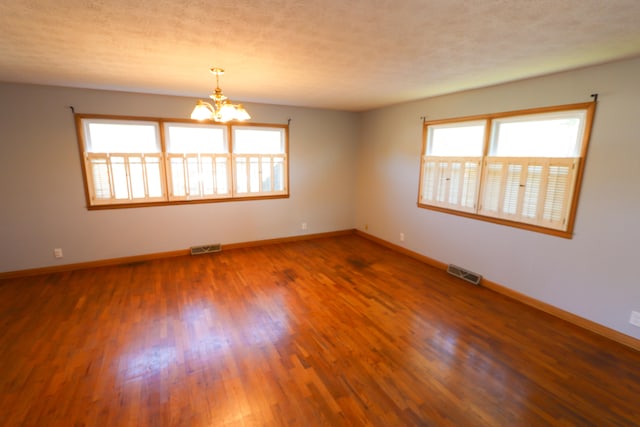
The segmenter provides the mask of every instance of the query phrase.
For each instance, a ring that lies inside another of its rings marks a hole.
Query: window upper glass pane
[[[87,152],[99,153],[155,153],[160,152],[160,141],[158,124],[154,122],[96,119],[84,119],[83,124],[85,131],[86,148]]]
[[[584,130],[586,111],[582,110],[576,111],[570,111],[495,119],[493,123],[492,141],[490,150],[491,156],[510,157],[579,157]]]
[[[474,121],[428,126],[428,147],[427,154],[433,156],[458,157],[475,157],[483,155],[483,148],[485,129],[485,121]]]
[[[279,154],[285,152],[285,130],[281,128],[242,127],[233,127],[233,152],[237,154]]]
[[[225,126],[203,125],[186,124],[166,123],[165,128],[166,134],[167,152],[172,153],[227,153],[227,129]]]

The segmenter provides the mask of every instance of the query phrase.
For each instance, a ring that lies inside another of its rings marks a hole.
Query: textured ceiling
[[[32,83],[206,97],[215,86],[215,78],[207,71],[212,65],[227,69],[220,86],[235,101],[248,101],[360,111],[391,104],[555,72],[640,55],[640,0],[214,0],[0,0],[0,81]]]

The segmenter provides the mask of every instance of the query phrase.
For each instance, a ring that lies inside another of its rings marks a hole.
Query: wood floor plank
[[[640,426],[640,353],[484,288],[472,286],[413,259],[354,235],[224,251],[213,255],[189,256],[0,281],[0,426],[398,426]]]

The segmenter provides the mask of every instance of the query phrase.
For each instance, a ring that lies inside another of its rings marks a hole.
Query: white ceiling
[[[360,111],[411,100],[510,81],[640,55],[640,0],[220,0],[0,0],[0,81],[33,83],[205,97],[215,86],[215,77],[208,72],[211,65],[227,69],[220,82],[225,94],[234,101],[259,102]]]

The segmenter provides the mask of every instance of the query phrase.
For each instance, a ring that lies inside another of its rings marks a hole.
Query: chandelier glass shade
[[[225,73],[223,69],[215,67],[210,69],[211,73],[215,74],[216,78],[216,88],[213,94],[209,95],[214,103],[199,100],[190,117],[195,120],[212,120],[217,122],[242,121],[250,119],[251,117],[242,104],[232,104],[229,100],[223,93],[219,85],[219,76]]]

